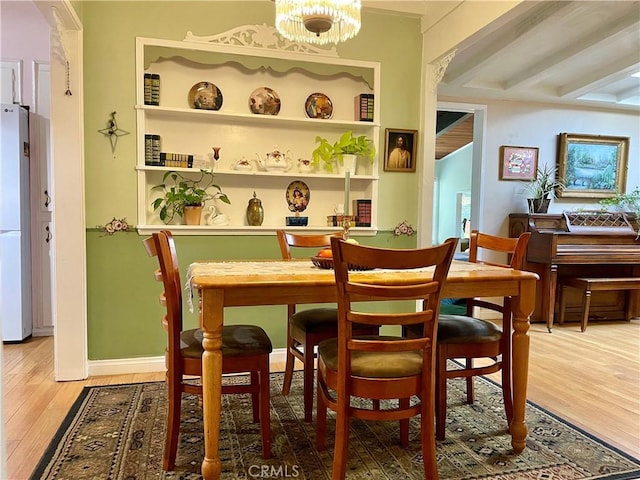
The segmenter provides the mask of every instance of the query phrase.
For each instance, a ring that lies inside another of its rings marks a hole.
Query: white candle
[[[345,189],[344,210],[344,214],[345,216],[349,215],[349,205],[350,183],[350,172],[348,169],[345,174]]]

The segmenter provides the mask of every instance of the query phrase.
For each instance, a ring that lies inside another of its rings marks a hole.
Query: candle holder
[[[352,223],[353,217],[349,215],[343,215],[342,218],[342,225],[343,229],[342,238],[345,241],[349,239],[349,232]]]

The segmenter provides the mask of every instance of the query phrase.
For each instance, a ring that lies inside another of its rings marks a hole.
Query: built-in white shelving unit
[[[345,202],[345,175],[319,168],[311,172],[299,172],[297,159],[310,159],[318,135],[335,142],[345,130],[372,138],[379,153],[379,101],[380,69],[379,63],[342,59],[333,52],[281,39],[274,29],[263,25],[241,27],[212,37],[195,37],[189,32],[183,41],[137,38],[136,51],[138,220],[138,232],[149,233],[166,227],[151,205],[160,194],[152,189],[170,169],[185,175],[197,174],[199,168],[213,168],[215,181],[230,198],[231,206],[217,201],[215,207],[229,218],[229,225],[207,225],[204,217],[200,226],[170,225],[172,232],[192,235],[269,234],[285,226],[285,217],[290,216],[286,196],[287,187],[294,180],[302,181],[309,186],[310,200],[307,208],[301,215],[309,217],[308,227],[287,227],[311,232],[338,230],[327,226],[327,216],[335,214],[334,206]],[[350,173],[349,199],[371,199],[371,227],[354,227],[356,234],[375,234],[377,228],[378,157],[373,162],[360,158],[355,172]],[[145,164],[145,135],[160,135],[161,151],[194,155],[194,168],[175,168]],[[202,110],[191,108],[188,99],[189,90],[198,82],[208,82],[218,86],[224,101],[219,110]],[[270,87],[280,96],[281,108],[277,115],[253,114],[249,106],[249,99],[253,91],[261,87]],[[329,119],[307,118],[304,101],[313,93],[324,93],[332,102],[334,115]],[[276,148],[292,159],[291,167],[284,172],[263,171],[257,160]],[[356,121],[355,97],[363,93],[374,94],[374,121]],[[144,73],[158,74],[160,78],[160,105],[146,105],[144,101]],[[248,226],[245,216],[246,208],[254,193],[261,199],[265,212],[263,225]],[[236,163],[244,158],[253,166],[251,171],[235,170]],[[213,146],[220,147],[218,161],[213,159]]]

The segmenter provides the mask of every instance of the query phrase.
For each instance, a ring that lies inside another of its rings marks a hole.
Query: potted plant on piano
[[[187,225],[200,225],[202,209],[206,201],[218,199],[225,203],[230,204],[230,200],[222,190],[220,186],[213,183],[214,175],[211,170],[200,170],[198,177],[186,176],[176,171],[170,170],[165,173],[161,184],[153,186],[152,190],[160,190],[163,194],[152,202],[153,210],[159,210],[160,219],[166,224],[170,223],[176,215],[184,218]],[[211,189],[217,190],[212,192]]]
[[[558,168],[546,164],[542,167],[538,167],[536,173],[536,178],[526,183],[523,189],[523,193],[527,195],[527,200],[530,214],[537,213],[547,213],[551,198],[556,198],[556,194],[566,188],[564,181],[557,177],[558,172]]]
[[[639,238],[640,236],[640,187],[636,186],[634,190],[629,193],[618,193],[613,197],[600,200],[599,204],[611,207],[616,207],[622,210],[633,213],[635,218],[634,219]]]

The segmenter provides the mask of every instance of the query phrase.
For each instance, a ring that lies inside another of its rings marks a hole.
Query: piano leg
[[[543,278],[543,296],[542,300],[543,318],[546,322],[548,332],[551,333],[554,321],[554,314],[556,298],[557,277],[558,271],[558,266],[552,264],[549,271],[549,275]]]

